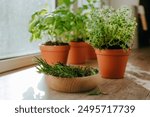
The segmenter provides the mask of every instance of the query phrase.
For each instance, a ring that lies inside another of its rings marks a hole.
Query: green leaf
[[[63,1],[66,6],[70,6],[72,4],[71,0],[63,0]]]
[[[83,9],[88,9],[88,5],[83,5]]]
[[[106,93],[102,92],[99,88],[95,88],[95,89],[88,93],[88,95],[109,95]]]

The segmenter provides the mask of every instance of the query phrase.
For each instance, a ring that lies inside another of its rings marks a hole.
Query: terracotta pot
[[[43,59],[46,60],[47,63],[50,64],[54,64],[58,62],[65,63],[67,62],[67,60],[69,49],[71,47],[64,45],[66,46],[52,46],[40,45],[41,54]]]
[[[86,55],[87,60],[97,59],[96,58],[96,54],[94,48],[89,44],[87,44],[87,57]]]
[[[101,76],[104,78],[123,78],[124,76],[124,74],[126,66],[128,60],[129,52],[131,51],[127,50],[129,51],[125,51],[121,49],[105,50],[100,50],[96,49],[95,51],[96,51],[98,63],[99,68]]]
[[[70,64],[84,64],[86,60],[86,43],[84,42],[70,42],[70,48],[69,52],[68,59],[67,63]]]
[[[47,79],[45,79],[47,84],[49,88],[59,91],[64,92],[69,92],[67,93],[72,92],[72,93],[75,92],[73,93],[78,92],[83,92],[91,90],[97,87],[97,83],[99,79],[98,75],[99,77],[98,73],[97,75],[94,75],[85,77],[69,78],[63,78],[55,77],[50,75],[46,75],[45,78]]]

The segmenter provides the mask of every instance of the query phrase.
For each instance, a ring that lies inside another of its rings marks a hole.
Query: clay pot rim
[[[105,49],[101,50],[99,49],[95,49],[96,54],[99,55],[106,55],[107,56],[116,55],[120,56],[125,55],[125,56],[130,54],[131,50],[132,49],[123,50],[125,49]]]
[[[40,46],[44,47],[42,46],[51,47],[62,47],[71,46],[69,45],[49,45],[39,44],[39,46]]]
[[[45,51],[65,51],[70,49],[70,46],[68,45],[60,45],[62,46],[58,45],[59,46],[56,45],[52,46],[46,45],[39,45],[40,49],[40,50]]]

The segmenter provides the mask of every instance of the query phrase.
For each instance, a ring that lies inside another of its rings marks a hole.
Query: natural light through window
[[[0,10],[1,14],[0,21],[0,42],[1,40],[0,47],[0,60],[15,57],[32,54],[40,52],[38,47],[39,43],[42,43],[39,41],[30,43],[29,38],[30,38],[30,34],[28,31],[28,24],[32,14],[36,11],[48,6],[49,8],[49,10],[53,10],[55,7],[55,0],[1,0],[0,3]]]

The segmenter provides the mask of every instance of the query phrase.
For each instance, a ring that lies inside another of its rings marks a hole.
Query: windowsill
[[[21,100],[44,99],[150,99],[150,69],[150,63],[149,58],[150,60],[149,52],[150,48],[145,48],[147,49],[141,49],[133,51],[132,52],[130,56],[125,75],[125,79],[116,80],[104,79],[100,77],[100,81],[98,87],[103,91],[108,93],[108,95],[89,96],[87,92],[83,93],[65,93],[54,91],[56,90],[49,89],[45,81],[44,76],[43,74],[39,74],[34,66],[32,66],[24,68],[11,72],[5,73],[1,75],[0,76],[0,99],[12,99],[16,100],[17,99]],[[96,60],[91,60],[93,61],[87,61],[86,65],[97,66],[97,64]]]
[[[38,99],[37,95],[38,96],[41,96],[45,94],[44,92],[39,90],[38,87],[38,83],[41,82],[42,76],[44,75],[36,73],[36,68],[33,66],[29,66],[31,67],[27,67],[12,71],[5,73],[4,72],[1,76],[0,74],[0,99],[36,99],[34,98]],[[25,93],[28,92],[28,94]]]
[[[29,66],[34,64],[33,59],[35,56],[38,57],[40,57],[40,54],[38,53],[36,54],[27,55],[23,56],[14,58],[3,60],[0,61],[0,66],[3,66],[1,67],[0,68],[0,73],[8,72],[9,71],[24,67]]]

